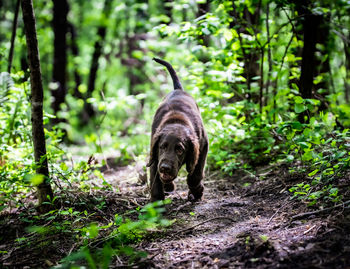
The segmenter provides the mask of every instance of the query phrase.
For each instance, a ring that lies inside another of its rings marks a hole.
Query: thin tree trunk
[[[125,37],[127,46],[127,50],[128,60],[130,66],[128,69],[129,87],[129,93],[132,95],[138,95],[144,91],[144,87],[141,87],[147,79],[145,75],[145,71],[144,69],[145,65],[145,61],[142,59],[135,59],[132,54],[136,51],[144,51],[140,45],[140,40],[145,40],[149,37],[145,34],[147,31],[146,23],[149,19],[149,15],[144,9],[140,8],[136,8],[136,16],[138,19],[138,23],[135,28],[128,32],[127,36]],[[137,114],[141,114],[143,110],[145,100],[141,99],[139,108]],[[136,0],[136,3],[140,5],[145,1],[143,0]],[[139,119],[135,116],[135,122]]]
[[[91,62],[90,69],[90,75],[89,73],[87,92],[84,99],[84,103],[82,123],[84,124],[88,123],[89,119],[95,115],[95,112],[92,105],[86,101],[91,97],[95,88],[95,84],[97,76],[97,73],[99,65],[99,59],[102,54],[102,50],[107,30],[107,26],[103,22],[102,25],[98,27],[97,36],[97,40],[94,46],[94,51]],[[102,17],[107,19],[109,17],[111,10],[111,5],[113,0],[105,0]]]
[[[198,4],[198,7],[197,18],[202,16],[208,13],[210,9],[210,4],[208,0],[205,1],[205,2]],[[201,33],[198,38],[199,38],[200,42],[203,46],[208,47],[209,45],[210,40],[210,36],[205,34]]]
[[[173,0],[165,0],[161,3],[163,3],[163,7],[165,15],[170,19],[167,21],[163,21],[168,25],[170,25],[171,24],[173,20],[172,15],[173,3],[174,5]]]
[[[35,17],[33,7],[32,0],[22,0],[21,3],[23,15],[24,26],[26,38],[28,58],[30,71],[31,92],[32,122],[32,131],[36,169],[36,173],[45,176],[44,181],[37,186],[37,195],[39,203],[38,208],[40,212],[45,212],[50,208],[47,204],[43,204],[43,202],[47,202],[53,198],[53,192],[49,180],[49,175],[48,164],[46,154],[46,147],[43,123],[43,89],[39,55],[37,38]]]
[[[303,6],[298,10],[300,10],[299,15],[304,16],[303,27],[303,38],[304,44],[302,52],[301,73],[299,83],[299,91],[303,99],[309,99],[313,97],[312,91],[313,87],[313,82],[315,71],[315,59],[317,38],[317,34],[319,30],[319,26],[321,22],[321,16],[313,14]],[[308,110],[303,113],[299,114],[299,121],[304,122],[306,115],[309,119]]]
[[[269,17],[269,13],[270,7],[269,9],[270,4],[268,3],[267,2],[266,11],[266,23],[267,41],[267,47],[268,63],[267,78],[266,82],[265,97],[264,104],[267,105],[268,101],[269,89],[271,72],[272,68],[271,46],[270,41],[270,36]]]
[[[70,35],[71,35],[71,45],[70,47],[73,57],[78,57],[79,55],[79,51],[77,43],[77,37],[75,28],[73,24],[71,22],[68,26]],[[81,99],[83,99],[83,95],[82,94],[79,90],[79,85],[83,84],[82,83],[82,80],[78,70],[78,67],[74,66],[74,72],[75,86],[73,94],[74,97]]]
[[[345,88],[344,86],[344,91],[345,99],[348,104],[350,103],[350,46],[346,39],[343,39],[345,54],[345,56],[346,76],[344,80]],[[350,31],[348,35],[348,40],[350,40]]]
[[[56,118],[52,120],[53,124],[57,124],[63,120],[57,117],[57,114],[60,109],[60,105],[65,102],[66,91],[66,82],[67,50],[66,36],[68,28],[67,20],[68,10],[68,5],[67,0],[53,0],[53,20],[54,42],[54,48],[53,71],[53,75],[52,79],[55,84],[55,88],[50,91],[53,97],[52,107]]]
[[[329,102],[327,101],[327,97],[331,92],[332,88],[331,67],[330,61],[331,53],[330,45],[332,41],[332,37],[330,34],[330,27],[328,22],[331,21],[330,14],[324,14],[319,16],[320,18],[320,24],[318,28],[317,37],[317,43],[323,45],[319,47],[321,48],[316,48],[318,56],[316,54],[315,60],[315,64],[316,70],[315,77],[321,75],[323,78],[319,83],[314,86],[315,98],[320,99],[321,103],[319,107],[319,111],[323,111],[329,107]]]
[[[260,83],[259,100],[259,106],[260,114],[262,114],[263,102],[263,96],[264,78],[264,49],[262,46],[261,51],[260,68]]]
[[[245,48],[245,43],[243,42],[242,35],[248,33],[245,27],[255,27],[259,28],[259,22],[261,7],[261,0],[259,0],[258,5],[253,15],[246,9],[243,13],[243,18],[246,22],[245,24],[239,23],[241,27],[237,29],[238,37],[243,56],[244,68],[244,73],[243,75],[246,79],[246,83],[247,87],[245,95],[248,101],[251,101],[252,99],[258,103],[259,94],[253,95],[251,89],[252,79],[257,76],[258,76],[259,72],[259,66],[258,62],[260,53],[257,49],[250,48],[249,50]],[[230,28],[235,28],[236,23],[240,19],[240,15],[236,11],[236,7],[234,2],[233,5],[233,9],[229,12],[233,19],[230,23]],[[249,117],[249,115],[246,116]]]
[[[306,14],[305,19],[303,24],[304,30],[304,44],[302,54],[301,72],[299,89],[302,97],[305,99],[308,98],[312,98],[312,94],[313,78],[315,69],[315,65],[316,41],[317,36],[318,26],[320,22],[320,17],[316,15],[312,14]]]
[[[17,26],[18,17],[20,4],[20,0],[17,0],[14,16],[14,18],[12,28],[11,44],[9,53],[8,64],[8,73],[11,73],[12,62],[13,58],[13,53],[14,49],[15,41]]]

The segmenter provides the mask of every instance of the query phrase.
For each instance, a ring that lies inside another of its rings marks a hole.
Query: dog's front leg
[[[151,202],[159,200],[164,200],[165,197],[164,192],[163,185],[160,179],[159,174],[157,170],[157,164],[156,162],[152,164],[150,168],[150,180],[151,198]]]
[[[188,200],[193,201],[201,200],[201,199],[203,195],[204,187],[201,181],[204,177],[204,168],[206,160],[208,149],[208,144],[205,144],[199,156],[197,164],[192,174],[187,176],[187,182],[189,189],[188,196]]]

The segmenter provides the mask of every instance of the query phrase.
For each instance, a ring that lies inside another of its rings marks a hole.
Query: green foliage
[[[6,209],[8,207],[20,207],[25,199],[35,186],[41,183],[43,179],[42,175],[37,175],[32,143],[31,122],[31,107],[29,101],[29,86],[27,82],[23,82],[23,72],[19,72],[11,76],[6,73],[0,73],[0,90],[1,94],[0,111],[0,190],[4,194],[0,196],[1,205],[0,210]],[[59,129],[54,127],[52,130],[45,129],[45,136],[47,144],[47,155],[51,179],[59,179],[67,182],[69,185],[71,181],[80,181],[88,179],[88,175],[92,173],[91,168],[96,165],[88,161],[83,161],[72,166],[68,166],[65,162],[68,156],[60,145],[63,137],[63,132]],[[44,114],[44,123],[47,124],[52,115]]]
[[[303,42],[301,16],[295,3],[286,0],[264,1],[253,0],[235,1],[210,1],[210,11],[198,17],[198,1],[170,1],[164,6],[162,1],[114,1],[108,17],[102,14],[104,0],[86,1],[70,1],[69,20],[78,36],[67,33],[68,45],[77,44],[78,56],[72,53],[72,47],[67,48],[67,95],[57,115],[51,115],[52,66],[53,60],[52,1],[36,0],[35,4],[39,45],[45,93],[44,103],[47,150],[51,179],[62,192],[71,193],[71,184],[77,184],[84,193],[100,188],[86,182],[91,176],[103,182],[103,190],[115,190],[95,168],[94,154],[111,154],[118,166],[128,165],[134,160],[145,160],[148,153],[152,118],[163,96],[172,90],[169,76],[163,74],[163,69],[152,62],[154,56],[163,57],[174,66],[187,92],[194,96],[200,108],[210,142],[207,164],[210,170],[219,170],[231,176],[240,168],[254,173],[256,166],[274,163],[286,163],[290,168],[290,173],[300,173],[301,177],[289,190],[293,197],[312,205],[342,202],[342,191],[337,185],[339,179],[349,171],[349,147],[350,106],[347,99],[350,77],[345,55],[350,22],[348,14],[350,4],[346,1],[312,1],[304,6],[312,13],[324,17],[330,32],[326,42],[318,41],[315,58],[317,62],[313,84],[313,98],[302,98],[300,84]],[[132,247],[150,233],[171,224],[161,217],[162,205],[155,203],[133,212],[116,215],[115,220],[103,226],[91,220],[92,214],[66,205],[43,216],[50,225],[42,226],[37,215],[24,220],[32,227],[27,231],[44,236],[60,232],[69,233],[81,249],[64,260],[62,267],[79,266],[79,261],[91,268],[107,268],[114,255],[125,255],[132,261],[145,256]],[[28,75],[27,70],[0,74],[0,211],[22,206],[35,187],[44,179],[35,173],[32,149]],[[94,92],[87,100],[97,112],[87,125],[81,126],[81,115],[88,86],[91,61],[98,29],[102,25],[107,26]],[[9,50],[14,1],[5,1],[1,10],[0,33],[0,69],[5,70],[7,66],[6,58]],[[20,20],[16,38],[13,70],[26,69],[25,41],[22,22]],[[56,117],[67,119],[56,126],[50,126],[50,119]],[[99,198],[95,206],[102,211],[106,204],[105,198]],[[87,161],[71,162],[74,154],[83,156]],[[65,197],[57,196],[50,202],[54,205]],[[16,240],[25,243],[30,239],[22,237]],[[269,239],[261,234],[261,240],[265,242]],[[71,144],[79,145],[78,153]],[[250,244],[251,238],[247,236],[246,245]],[[170,14],[164,11],[170,7]],[[270,11],[268,19],[267,4]]]
[[[100,226],[94,223],[77,229],[80,233],[80,238],[83,239],[83,244],[78,252],[72,254],[63,259],[61,264],[56,268],[72,268],[72,266],[77,266],[83,262],[88,264],[90,268],[108,268],[108,266],[114,256],[122,257],[127,256],[130,264],[142,258],[147,257],[147,253],[143,251],[139,251],[129,245],[138,242],[143,239],[146,235],[160,230],[170,225],[175,221],[170,221],[162,217],[162,213],[165,210],[163,206],[170,203],[169,199],[148,204],[142,208],[138,208],[135,212],[129,212],[129,214],[138,214],[138,220],[135,221],[117,214],[115,216],[114,222],[109,223],[108,225]],[[93,244],[99,245],[103,243],[103,248],[91,247]]]
[[[307,167],[306,171],[310,182],[309,184],[303,183],[298,184],[290,189],[294,196],[309,201],[308,205],[313,205],[319,202],[329,203],[327,202],[337,203],[341,201],[342,197],[338,192],[338,188],[333,187],[334,182],[340,177],[344,175],[350,166],[350,161],[349,146],[348,142],[349,138],[349,130],[344,130],[341,132],[335,130],[331,132],[328,139],[324,138],[327,137],[319,131],[314,130],[310,131],[309,126],[303,130],[303,132],[293,138],[294,143],[290,144],[290,148],[291,152],[300,158]],[[313,126],[318,126],[314,121]]]
[[[5,193],[1,197],[1,204],[5,205],[11,201],[16,200],[14,194],[18,193],[22,198],[28,191],[27,187],[30,183],[30,180],[26,180],[26,175],[34,175],[34,169],[33,154],[31,142],[31,132],[28,96],[26,83],[16,83],[8,73],[0,73],[0,80],[1,93],[0,112],[0,164],[0,189]],[[23,73],[20,72],[14,76],[18,80],[22,79]]]

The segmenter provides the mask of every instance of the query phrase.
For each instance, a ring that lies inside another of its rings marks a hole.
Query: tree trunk
[[[302,54],[301,72],[299,84],[299,88],[301,96],[305,99],[308,98],[312,98],[312,91],[313,81],[315,70],[315,62],[316,44],[318,28],[321,21],[321,16],[312,14],[308,11],[307,11],[300,15],[305,15],[303,24],[304,38],[304,44]]]
[[[34,152],[36,165],[36,173],[44,176],[44,181],[37,186],[38,208],[40,212],[45,212],[49,210],[49,205],[42,203],[48,201],[53,198],[53,193],[49,181],[49,175],[48,164],[46,154],[46,147],[43,123],[43,89],[41,72],[37,39],[35,17],[33,7],[32,0],[22,0],[21,3],[23,15],[24,27],[26,37],[27,49],[30,72],[31,91],[32,121],[32,132],[34,148]]]
[[[316,50],[317,34],[321,20],[321,16],[313,14],[308,10],[303,7],[301,12],[298,14],[304,16],[303,27],[304,35],[303,33],[304,39],[303,37],[304,44],[302,53],[301,72],[299,83],[299,90],[300,94],[303,99],[309,99],[313,97],[312,90],[313,86],[313,82],[315,71],[315,56]],[[308,110],[304,113],[299,114],[299,121],[304,122],[306,115],[308,118]]]
[[[350,46],[346,39],[343,39],[345,54],[346,58],[345,59],[346,73],[345,83],[344,91],[345,99],[348,104],[350,103]],[[348,40],[350,40],[350,31],[348,35]]]
[[[57,113],[60,109],[60,105],[65,102],[66,91],[66,82],[67,50],[66,36],[68,28],[67,21],[68,9],[68,5],[67,0],[53,0],[53,21],[54,43],[53,75],[52,79],[55,84],[55,88],[51,89],[51,93],[53,97],[52,107],[56,118],[52,120],[53,124],[57,124],[63,120],[58,118]]]
[[[236,8],[235,3],[232,4],[233,6],[232,10],[229,12],[233,20],[229,23],[230,28],[235,28],[237,31],[243,58],[241,59],[244,63],[244,71],[243,75],[246,79],[246,83],[247,87],[246,91],[245,96],[248,100],[254,99],[258,102],[258,98],[252,98],[252,93],[251,89],[252,79],[259,75],[259,66],[258,62],[260,54],[256,48],[251,48],[247,49],[243,39],[242,38],[242,34],[251,34],[245,29],[248,27],[255,27],[259,30],[259,22],[261,7],[261,0],[259,0],[258,5],[253,15],[246,8],[243,13],[243,18],[236,12]],[[244,24],[238,21],[242,19],[246,22]],[[241,27],[237,28],[236,25],[241,25]]]
[[[264,48],[261,48],[260,69],[260,82],[259,99],[259,110],[260,114],[262,114],[263,104],[264,106],[263,102],[264,96],[263,97],[264,80]]]
[[[174,5],[173,0],[165,0],[161,3],[163,3],[163,7],[165,15],[170,19],[166,21],[163,22],[168,25],[170,25],[171,24],[173,20],[172,15],[173,3]]]
[[[107,28],[105,24],[102,19],[102,25],[98,27],[97,36],[97,40],[94,45],[94,52],[92,58],[90,67],[90,71],[88,81],[87,93],[84,99],[84,104],[83,113],[82,124],[87,124],[90,118],[92,118],[96,114],[91,104],[87,102],[87,99],[91,98],[95,88],[95,84],[97,76],[97,73],[99,65],[99,59],[102,54],[102,50],[106,34]],[[108,19],[111,11],[111,5],[113,0],[105,0],[102,18]]]
[[[207,0],[203,3],[198,4],[198,7],[197,18],[202,16],[208,13],[210,9],[210,4],[208,0]],[[200,44],[201,44],[206,47],[210,46],[209,45],[210,40],[210,36],[208,35],[204,35],[202,32],[199,37]]]
[[[270,84],[270,80],[272,68],[272,60],[271,49],[270,30],[269,19],[270,9],[270,5],[268,2],[266,5],[266,18],[265,25],[266,23],[267,42],[267,46],[268,64],[267,77],[265,94],[264,103],[266,105],[268,104],[269,88]]]
[[[14,16],[14,18],[12,28],[11,44],[9,53],[8,64],[8,73],[11,73],[12,62],[13,58],[13,54],[15,41],[17,27],[18,13],[19,15],[20,0],[17,0]]]
[[[323,76],[323,80],[314,86],[315,97],[320,100],[321,103],[318,110],[322,111],[328,108],[329,104],[327,100],[327,96],[331,93],[332,84],[331,71],[330,57],[331,51],[329,48],[330,40],[330,29],[328,21],[332,21],[331,20],[330,16],[325,17],[323,14],[320,18],[320,25],[318,29],[317,38],[317,43],[323,46],[317,50],[320,55],[315,57],[315,61],[316,73],[314,76],[315,77],[319,75]]]
[[[69,29],[68,32],[70,33],[71,47],[70,45],[71,52],[74,57],[78,57],[79,55],[79,49],[77,43],[77,37],[75,28],[73,24],[71,23],[67,25]],[[79,90],[79,85],[83,84],[82,83],[82,80],[78,70],[75,63],[74,68],[74,74],[75,86],[73,94],[74,97],[81,99],[83,99],[83,95],[82,94]]]

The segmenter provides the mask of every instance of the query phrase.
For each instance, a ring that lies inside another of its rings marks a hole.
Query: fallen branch
[[[191,205],[192,203],[191,201],[187,201],[187,202],[181,205],[175,209],[168,213],[168,215],[173,214],[175,211],[175,214],[176,216],[179,212],[181,210],[187,206]]]
[[[208,219],[191,227],[181,230],[175,234],[175,235],[185,232],[189,231],[195,228],[196,227],[197,227],[211,221],[222,219],[232,221],[230,222],[235,222],[235,220],[231,218],[227,217],[213,217],[215,218]]]
[[[323,209],[310,212],[307,212],[295,215],[291,217],[291,221],[293,221],[297,219],[299,219],[313,215],[317,215],[325,212],[330,211],[334,209],[344,207],[345,209],[350,208],[350,207],[346,207],[344,206],[350,204],[350,200],[341,204],[335,205],[335,206]]]
[[[290,198],[288,197],[287,197],[284,202],[282,206],[279,207],[276,211],[270,218],[268,222],[268,226],[269,225],[271,221],[276,215],[280,210],[288,204],[288,201],[286,201]]]

